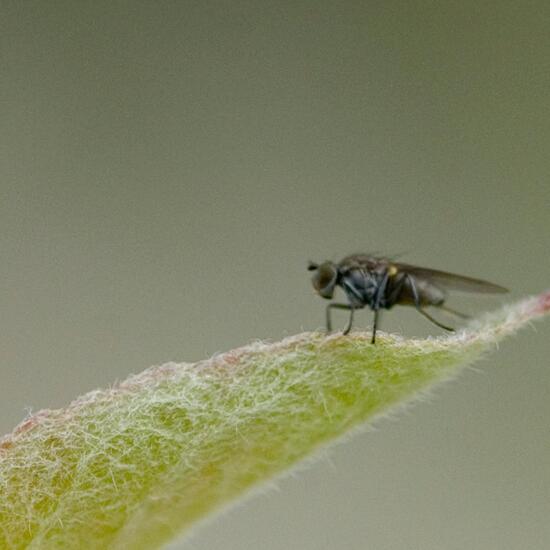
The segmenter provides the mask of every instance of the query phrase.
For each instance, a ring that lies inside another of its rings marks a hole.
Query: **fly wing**
[[[508,289],[490,282],[483,280],[446,272],[427,268],[418,267],[406,264],[395,263],[395,266],[399,271],[407,273],[419,280],[423,280],[442,289],[456,290],[460,291],[478,293],[487,293],[491,294],[498,293],[507,293]]]

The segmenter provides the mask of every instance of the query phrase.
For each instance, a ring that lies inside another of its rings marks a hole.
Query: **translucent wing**
[[[508,289],[490,282],[483,280],[437,270],[427,268],[417,267],[409,264],[395,263],[395,267],[400,271],[407,273],[419,280],[423,280],[442,289],[456,290],[460,291],[478,293],[507,293]]]

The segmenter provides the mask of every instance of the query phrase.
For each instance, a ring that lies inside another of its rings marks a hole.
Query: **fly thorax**
[[[376,294],[378,285],[376,277],[372,274],[366,271],[358,270],[351,270],[342,277],[341,284],[351,304],[355,307],[361,307],[371,304]]]

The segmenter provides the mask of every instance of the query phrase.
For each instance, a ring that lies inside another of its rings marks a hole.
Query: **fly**
[[[355,310],[368,306],[374,313],[373,329],[371,343],[375,343],[380,309],[390,309],[395,305],[412,305],[420,313],[433,323],[446,331],[455,331],[452,327],[440,323],[424,309],[428,306],[433,306],[459,317],[467,318],[467,316],[444,305],[447,290],[455,290],[488,294],[509,292],[504,287],[482,280],[432,269],[419,267],[365,254],[357,254],[348,256],[339,262],[326,261],[320,264],[310,262],[307,269],[314,272],[311,283],[321,297],[331,300],[337,285],[343,289],[347,298],[347,303],[329,303],[326,309],[326,323],[328,333],[332,330],[331,309],[342,309],[350,311],[349,320],[342,334],[347,335],[352,327]]]

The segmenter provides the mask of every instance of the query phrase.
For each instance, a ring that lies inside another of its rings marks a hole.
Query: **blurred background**
[[[306,260],[338,259],[357,250],[403,255],[403,261],[485,278],[513,289],[510,300],[550,287],[550,4],[546,2],[409,2],[239,1],[162,2],[5,2],[0,8],[1,51],[0,278],[0,434],[10,431],[30,410],[62,407],[78,395],[165,361],[195,361],[256,339],[274,339],[323,326],[325,302],[312,294]],[[190,541],[172,544],[171,550],[398,549],[542,550],[550,547],[549,321],[519,335],[470,372],[438,391],[435,398],[331,451],[328,457],[199,529]],[[384,315],[383,329],[410,335],[441,334],[413,310],[397,309]],[[498,307],[502,299],[455,295],[449,304],[471,313]],[[369,326],[371,315],[357,314],[358,325]],[[336,313],[336,323],[344,326],[346,315]]]

